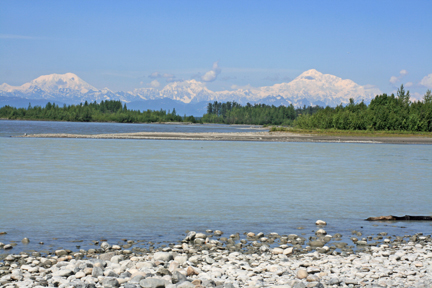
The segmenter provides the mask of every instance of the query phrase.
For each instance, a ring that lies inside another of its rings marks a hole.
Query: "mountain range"
[[[334,106],[348,103],[351,97],[357,102],[362,101],[368,102],[382,92],[375,87],[361,86],[348,79],[342,79],[333,75],[321,73],[314,69],[303,72],[303,73],[290,82],[248,89],[238,89],[230,91],[210,91],[205,84],[194,79],[178,82],[171,82],[161,89],[151,88],[142,88],[126,92],[122,91],[114,92],[107,88],[98,89],[87,83],[73,73],[44,75],[20,86],[12,86],[5,83],[0,86],[0,106],[8,105],[18,107],[26,107],[30,101],[33,106],[40,105],[49,101],[58,104],[75,104],[86,101],[92,102],[106,100],[120,100],[127,103],[128,108],[143,110],[175,109],[180,115],[185,114],[199,116],[205,113],[207,104],[214,101],[224,102],[235,101],[241,104],[252,103],[261,103],[275,106],[292,104],[296,107],[306,105]]]

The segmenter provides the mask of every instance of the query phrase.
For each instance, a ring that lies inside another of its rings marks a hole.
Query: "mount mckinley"
[[[275,106],[292,104],[296,107],[306,105],[334,106],[348,103],[351,97],[357,102],[363,101],[368,102],[382,92],[378,89],[359,85],[348,79],[342,79],[333,75],[321,73],[314,69],[306,71],[290,82],[248,89],[239,89],[231,91],[210,91],[204,83],[194,80],[188,80],[180,82],[171,82],[161,89],[149,88],[142,88],[127,92],[113,92],[107,88],[99,90],[84,81],[72,73],[44,75],[20,86],[11,86],[5,83],[0,86],[0,106],[8,105],[18,107],[27,107],[29,102],[33,105],[44,105],[49,101],[58,104],[77,104],[85,101],[120,100],[126,103],[129,109],[151,110],[170,109],[175,108],[177,112],[199,116],[203,115],[206,111],[207,103],[215,101],[222,102],[235,101],[241,104],[252,103],[261,103]]]

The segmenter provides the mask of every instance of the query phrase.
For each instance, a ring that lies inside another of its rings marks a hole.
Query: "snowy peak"
[[[29,93],[35,90],[40,90],[49,93],[57,93],[60,91],[64,91],[65,89],[75,91],[81,93],[86,93],[90,91],[97,91],[97,89],[81,79],[76,74],[70,73],[64,74],[56,74],[44,75],[37,78],[28,83],[26,83],[21,86],[11,86],[6,83],[0,86],[0,91],[10,92],[19,91],[17,92]]]
[[[32,99],[40,99],[59,100],[70,103],[77,103],[86,101],[119,100],[126,102],[141,100],[158,100],[166,98],[185,103],[193,103],[205,101],[235,101],[242,104],[251,103],[263,103],[273,105],[289,105],[300,106],[307,105],[334,106],[349,103],[350,97],[357,101],[365,100],[367,103],[382,91],[370,85],[362,86],[348,79],[343,79],[330,74],[324,74],[314,69],[310,69],[304,72],[290,82],[254,88],[225,91],[212,91],[207,88],[205,83],[194,80],[179,81],[171,82],[161,89],[151,88],[141,88],[128,92],[122,91],[114,92],[106,88],[99,90],[84,81],[72,73],[43,75],[30,82],[18,87],[11,86],[5,83],[0,86],[0,96],[11,96]]]
[[[97,89],[84,81],[75,74],[71,73],[67,73],[65,74],[56,74],[44,75],[37,78],[29,83],[29,88],[38,88],[44,91],[59,91],[63,89],[77,90],[82,93],[86,93],[90,90],[97,91]]]

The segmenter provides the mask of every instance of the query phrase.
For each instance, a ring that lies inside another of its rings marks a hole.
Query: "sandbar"
[[[248,141],[271,142],[312,142],[335,143],[369,143],[404,144],[432,144],[432,137],[411,136],[407,137],[386,137],[380,136],[376,137],[370,136],[335,136],[308,134],[302,134],[287,132],[249,132],[227,133],[189,133],[167,132],[137,132],[135,133],[96,134],[64,134],[60,133],[56,134],[35,134],[20,136],[16,137],[37,138],[72,138],[95,139],[121,139],[176,140],[214,141]]]

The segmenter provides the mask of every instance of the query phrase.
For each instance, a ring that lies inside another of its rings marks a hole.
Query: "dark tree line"
[[[362,102],[357,104],[350,98],[350,104],[345,106],[340,105],[335,108],[327,107],[312,115],[301,115],[295,122],[296,127],[306,129],[314,128],[323,129],[362,130],[417,131],[432,132],[432,95],[429,89],[424,96],[423,101],[417,101],[411,102],[409,91],[406,93],[402,84],[397,93],[397,96],[384,94],[376,96],[368,105]]]
[[[286,106],[279,106],[260,104],[248,104],[244,105],[234,102],[221,103],[216,101],[207,105],[207,113],[198,121],[202,123],[240,124],[294,126],[305,129],[377,130],[420,131],[432,132],[432,94],[429,89],[424,96],[424,100],[411,102],[409,91],[405,91],[402,84],[396,96],[384,94],[376,96],[367,106],[364,102],[356,103],[351,99],[349,105],[340,105],[334,108],[314,106],[296,108],[292,105]],[[178,116],[174,108],[172,112],[163,110],[157,111],[148,110],[142,112],[128,109],[121,101],[108,100],[97,103],[82,103],[78,105],[66,105],[60,107],[54,103],[47,103],[45,107],[38,106],[18,109],[13,107],[7,106],[0,108],[0,118],[31,120],[41,120],[95,122],[144,123],[157,122],[197,122],[193,116],[185,117]]]
[[[120,101],[108,100],[97,103],[96,102],[90,103],[86,102],[78,105],[65,105],[60,107],[54,103],[48,102],[45,107],[36,106],[32,107],[30,103],[28,108],[17,108],[6,106],[0,108],[0,118],[31,120],[48,120],[59,121],[98,122],[140,123],[161,122],[180,122],[184,121],[193,122],[197,122],[193,116],[185,117],[178,116],[174,108],[172,112],[163,110],[157,111],[148,110],[143,112],[127,109],[127,105]]]
[[[228,102],[224,103],[215,101],[214,103],[209,103],[207,107],[207,113],[203,115],[202,121],[208,123],[240,124],[269,125],[291,125],[298,115],[307,114],[313,114],[324,108],[317,106],[310,106],[296,109],[293,105],[287,106],[278,106],[262,104],[253,104],[248,103],[244,106],[235,102]]]

